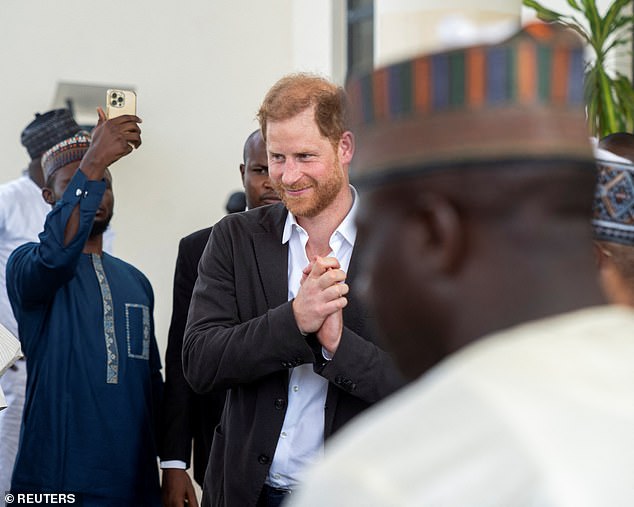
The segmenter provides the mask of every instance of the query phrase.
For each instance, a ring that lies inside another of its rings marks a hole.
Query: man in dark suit
[[[194,393],[183,376],[182,359],[182,346],[189,305],[197,275],[198,263],[213,228],[209,227],[192,233],[180,240],[175,270],[173,296],[173,309],[166,353],[166,380],[162,412],[161,456],[163,501],[165,507],[182,507],[185,499],[193,507],[198,505],[194,489],[189,475],[186,471],[189,465],[192,449],[192,439],[194,443],[193,462],[194,478],[202,487],[204,474],[209,456],[214,428],[219,423],[225,399],[225,392],[221,390],[203,395]],[[272,187],[268,175],[268,164],[265,144],[258,129],[248,137],[244,144],[243,159],[240,169],[248,210],[267,204],[279,202],[279,197]]]
[[[230,389],[220,425],[216,429],[203,489],[203,505],[236,507],[277,506],[300,481],[307,466],[321,458],[324,440],[368,406],[395,391],[403,382],[389,356],[375,344],[370,318],[356,296],[354,284],[358,259],[354,218],[357,204],[356,191],[348,184],[348,168],[354,152],[354,139],[346,124],[346,97],[342,89],[321,78],[302,74],[282,78],[268,93],[258,115],[266,143],[271,181],[284,203],[224,217],[215,227],[200,262],[198,279],[194,289],[183,347],[183,365],[186,378],[197,392]]]

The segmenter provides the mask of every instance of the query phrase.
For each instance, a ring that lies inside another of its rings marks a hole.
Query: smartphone
[[[136,93],[130,90],[114,89],[108,89],[106,96],[106,115],[109,119],[120,116],[129,114],[132,115],[136,115]]]

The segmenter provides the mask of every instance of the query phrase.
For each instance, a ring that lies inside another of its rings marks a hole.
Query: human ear
[[[348,164],[351,162],[354,152],[355,148],[355,144],[354,135],[349,131],[345,131],[342,136],[339,143],[339,159],[342,164]]]
[[[45,187],[43,188],[42,189],[42,196],[45,202],[46,202],[52,206],[55,204],[55,199],[53,193],[53,192],[49,187]]]
[[[466,254],[466,231],[457,208],[445,197],[431,193],[423,193],[415,198],[413,209],[415,215],[415,219],[425,231],[418,235],[419,241],[418,246],[430,269],[446,274],[452,274],[460,268]]]

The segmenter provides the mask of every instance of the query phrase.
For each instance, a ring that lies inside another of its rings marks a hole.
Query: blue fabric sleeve
[[[83,249],[91,230],[95,215],[106,188],[105,181],[88,180],[79,169],[69,183],[62,197],[47,216],[43,231],[39,236],[40,243],[29,243],[21,246],[12,253],[7,264],[7,288],[25,306],[40,303],[49,299],[59,287],[72,278]],[[66,226],[76,206],[79,206],[79,225],[77,233],[68,245],[64,245],[64,235]]]

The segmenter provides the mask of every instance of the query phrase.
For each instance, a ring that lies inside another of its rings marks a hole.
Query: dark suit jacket
[[[197,275],[198,263],[211,232],[211,227],[193,233],[180,240],[174,278],[173,297],[173,307],[165,359],[166,367],[166,376],[161,419],[160,452],[161,460],[181,460],[189,465],[192,449],[192,439],[194,443],[193,469],[195,480],[202,486],[205,471],[210,452],[214,427],[219,423],[226,393],[220,391],[204,395],[195,394],[184,378],[182,363],[182,345],[189,305]]]
[[[396,390],[403,382],[392,361],[374,342],[370,321],[365,309],[355,296],[356,244],[352,257],[347,279],[350,289],[348,306],[344,309],[344,328],[341,342],[332,361],[326,362],[314,334],[304,338],[297,327],[287,295],[288,247],[280,242],[287,211],[281,203],[227,216],[216,224],[199,266],[199,273],[190,307],[183,351],[183,363],[186,378],[197,392],[230,388],[221,422],[215,432],[210,460],[204,482],[203,505],[238,507],[254,506],[266,478],[276,447],[286,411],[289,369],[304,363],[313,363],[315,371],[329,381],[325,413],[325,437],[329,436],[362,410]]]

